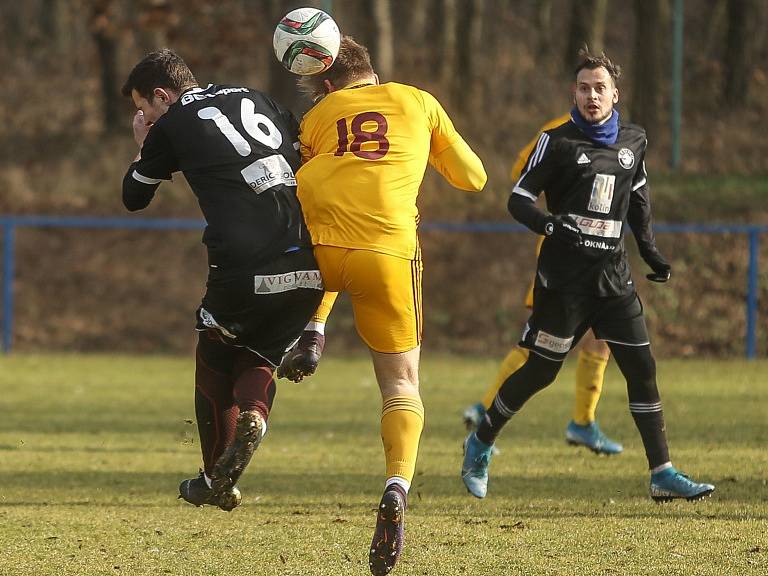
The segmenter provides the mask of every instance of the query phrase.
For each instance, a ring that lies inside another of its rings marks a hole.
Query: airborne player
[[[424,414],[419,391],[418,372],[422,326],[421,291],[422,258],[417,234],[418,214],[416,200],[427,163],[433,165],[454,187],[469,191],[481,191],[487,178],[481,161],[462,138],[436,98],[412,86],[394,83],[379,84],[366,48],[344,36],[337,59],[328,71],[301,79],[303,85],[318,102],[302,119],[300,140],[303,165],[297,174],[298,193],[326,289],[349,292],[357,331],[370,350],[382,399],[381,431],[386,463],[386,479],[369,556],[369,565],[373,575],[385,575],[395,566],[403,546],[403,528],[407,494],[413,477]]]
[[[196,196],[207,223],[203,238],[208,254],[208,287],[196,315],[198,335],[195,380],[195,405],[204,469],[199,476],[180,483],[180,497],[194,505],[212,504],[229,511],[239,504],[242,496],[235,485],[265,433],[275,391],[273,372],[287,347],[296,340],[322,298],[322,283],[296,196],[298,124],[292,115],[260,92],[243,87],[212,85],[201,88],[180,56],[166,49],[148,55],[134,67],[123,87],[123,94],[132,98],[138,110],[133,121],[134,136],[141,152],[130,166],[123,181],[123,203],[131,212],[149,206],[160,183],[181,170]]]

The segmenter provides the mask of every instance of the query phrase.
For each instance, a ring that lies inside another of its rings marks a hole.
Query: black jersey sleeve
[[[536,145],[529,156],[522,174],[514,186],[508,202],[508,209],[514,218],[538,234],[544,234],[548,214],[537,207],[535,203],[540,193],[545,190],[557,173],[556,164],[555,144],[547,132],[542,133]]]
[[[143,144],[139,159],[132,163],[123,179],[122,196],[124,206],[131,212],[145,208],[153,199],[155,192],[162,180],[170,180],[172,173],[178,169],[174,153],[170,142],[161,127],[153,126],[149,131]]]
[[[644,147],[637,171],[632,183],[627,219],[637,243],[640,254],[647,262],[649,258],[658,253],[652,222],[650,195],[644,160],[645,152]]]

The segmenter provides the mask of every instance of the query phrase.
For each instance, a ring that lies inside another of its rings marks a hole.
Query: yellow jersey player
[[[388,574],[401,555],[407,494],[413,477],[424,416],[418,377],[422,323],[421,277],[422,263],[417,233],[418,215],[416,200],[428,162],[454,186],[467,191],[481,191],[487,179],[482,163],[455,129],[444,109],[433,96],[412,86],[395,83],[380,84],[371,66],[367,48],[344,36],[336,62],[327,72],[302,78],[301,84],[318,103],[304,115],[299,134],[303,164],[297,173],[298,194],[326,290],[349,292],[357,331],[370,350],[382,399],[381,433],[386,461],[386,480],[369,555],[369,567],[374,575]]]
[[[623,451],[623,446],[607,437],[601,430],[596,420],[595,413],[602,389],[605,371],[610,355],[610,350],[605,342],[595,338],[589,330],[582,339],[578,358],[573,416],[566,429],[566,441],[573,445],[582,445],[599,454],[617,454]],[[476,429],[505,380],[522,366],[528,358],[529,350],[516,345],[502,361],[494,381],[489,386],[480,402],[467,407],[463,414],[464,421],[468,429]],[[511,180],[517,183],[542,132],[555,128],[571,120],[570,113],[554,119],[542,126],[535,138],[528,143],[519,153],[511,171]],[[528,309],[533,308],[533,281],[525,298],[525,304]],[[537,255],[544,237],[538,238]]]

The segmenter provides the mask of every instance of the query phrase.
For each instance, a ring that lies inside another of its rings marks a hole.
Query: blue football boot
[[[572,420],[568,425],[566,431],[566,440],[568,444],[575,445],[583,445],[598,454],[604,454],[609,455],[618,454],[623,451],[623,446],[607,437],[601,430],[595,420],[588,425],[581,425],[577,424]]]
[[[479,402],[466,407],[462,415],[464,424],[468,432],[469,431],[475,431],[484,417],[485,417],[486,411],[484,405],[480,402]]]
[[[700,500],[709,495],[715,490],[715,486],[707,483],[698,483],[693,481],[686,475],[678,471],[673,467],[671,467],[652,474],[650,482],[650,494],[652,499],[657,502],[666,502],[675,499],[685,499],[689,501],[693,501]]]
[[[493,454],[493,445],[489,445],[484,443],[477,438],[475,432],[471,432],[464,441],[464,455],[461,473],[463,481],[468,491],[474,496],[478,498],[483,498],[487,495],[488,477],[488,468],[490,460]]]
[[[486,412],[484,405],[480,402],[479,402],[466,407],[462,414],[464,424],[467,431],[470,432],[476,431],[481,421],[485,418]],[[492,454],[496,455],[500,454],[500,449],[493,445],[492,446]]]

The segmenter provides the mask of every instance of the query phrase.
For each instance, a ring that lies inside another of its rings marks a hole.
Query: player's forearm
[[[644,187],[638,190],[633,191],[630,200],[628,215],[628,222],[638,245],[640,254],[645,258],[647,254],[653,253],[657,252],[656,242],[653,228],[649,194],[647,188]]]
[[[481,191],[487,182],[487,175],[481,160],[463,139],[459,138],[448,148],[436,155],[430,157],[430,162],[446,179],[452,186],[467,191]]]
[[[122,190],[122,200],[126,209],[130,211],[136,211],[147,207],[153,198],[156,190],[159,185],[159,181],[156,183],[151,183],[143,182],[137,179],[133,163],[129,168],[123,179]]]
[[[538,234],[544,235],[548,214],[538,208],[533,200],[521,194],[515,193],[510,195],[508,203],[508,209],[514,218]]]

